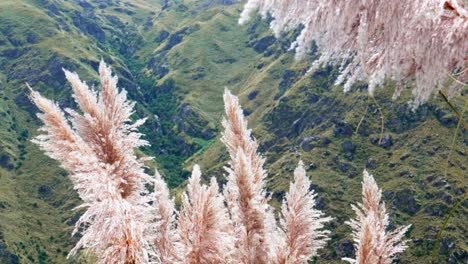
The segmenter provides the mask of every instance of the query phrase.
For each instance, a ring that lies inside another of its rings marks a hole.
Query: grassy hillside
[[[129,1],[31,0],[2,0],[0,7],[0,263],[86,263],[83,259],[65,260],[66,255],[77,239],[69,236],[80,212],[70,210],[80,204],[67,176],[57,163],[49,159],[30,141],[38,132],[37,109],[27,100],[26,81],[47,96],[55,99],[64,107],[74,107],[61,67],[76,71],[92,84],[96,82],[96,68],[101,57],[111,64],[119,77],[119,84],[128,90],[130,97],[138,102],[135,118],[145,116],[149,118],[143,130],[152,146],[141,150],[146,154],[156,156],[157,165],[177,194],[195,161],[200,163],[206,177],[215,176],[222,181],[227,154],[219,139],[223,92],[226,87],[239,95],[251,127],[267,160],[268,188],[273,194],[273,206],[279,205],[298,160],[302,159],[319,195],[318,207],[335,218],[329,227],[334,235],[316,263],[340,263],[339,258],[353,255],[350,229],[343,223],[353,216],[349,204],[359,200],[362,169],[368,168],[384,191],[384,198],[392,218],[392,225],[414,224],[408,235],[410,248],[401,256],[400,263],[429,263],[429,255],[443,221],[452,207],[466,195],[467,131],[459,133],[452,148],[452,140],[458,120],[441,98],[435,98],[413,113],[406,105],[410,91],[406,89],[400,99],[392,101],[392,83],[377,93],[377,104],[367,96],[365,84],[356,85],[350,94],[343,94],[342,88],[332,85],[338,71],[332,67],[325,67],[313,73],[306,73],[310,62],[317,57],[313,52],[304,61],[295,62],[292,53],[287,51],[296,32],[292,32],[277,40],[268,29],[267,23],[258,17],[243,27],[236,23],[242,6],[228,1],[188,0],[184,1],[142,0]],[[464,263],[468,261],[468,246],[465,238],[468,206],[465,201],[454,215],[443,235],[438,252],[438,263]],[[464,90],[464,96],[453,99],[453,104],[460,109],[467,96]],[[381,134],[380,108],[384,117],[384,130]],[[377,143],[383,135],[383,144]]]

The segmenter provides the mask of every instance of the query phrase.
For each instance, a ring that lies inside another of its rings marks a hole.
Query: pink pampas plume
[[[267,198],[264,189],[264,181],[266,174],[263,168],[264,159],[257,154],[258,143],[251,137],[251,131],[249,130],[237,98],[226,89],[224,96],[226,115],[226,119],[222,121],[225,129],[222,139],[227,148],[231,158],[229,167],[226,169],[228,173],[228,181],[225,188],[225,194],[235,231],[237,255],[239,262],[244,263],[270,263],[275,257],[275,248],[278,241],[278,232],[276,223],[271,206],[268,203],[269,198]]]
[[[316,203],[315,200],[316,195],[313,191],[309,190],[311,183],[307,176],[301,160],[294,172],[294,182],[290,184],[289,192],[286,195],[282,205],[282,211],[283,219],[281,219],[281,226],[283,230],[284,242],[279,248],[278,259],[276,263],[287,264],[306,264],[312,257],[317,255],[317,250],[324,247],[328,239],[329,231],[323,230],[324,224],[330,221],[331,217],[324,217],[322,212],[314,208]]]
[[[152,221],[149,231],[149,239],[154,250],[154,256],[151,257],[158,263],[181,263],[184,254],[183,247],[176,226],[176,218],[177,212],[174,205],[174,200],[170,198],[169,190],[166,183],[162,178],[158,171],[156,170],[154,182],[154,188],[151,215],[156,217]]]
[[[150,178],[143,171],[143,159],[137,159],[134,149],[147,144],[136,130],[145,120],[139,120],[132,124],[130,117],[133,112],[134,104],[127,100],[125,91],[119,92],[117,88],[117,77],[112,76],[110,69],[101,61],[99,69],[101,84],[101,92],[96,92],[83,83],[76,74],[65,71],[65,75],[72,85],[75,99],[83,114],[67,108],[71,118],[71,124],[59,107],[51,101],[43,97],[37,92],[31,92],[31,99],[43,113],[38,115],[45,125],[40,129],[45,132],[34,140],[51,158],[58,160],[69,173],[75,188],[84,203],[80,206],[87,209],[76,223],[74,233],[79,232],[83,235],[68,256],[73,256],[81,247],[96,255],[99,263],[143,263],[148,261],[148,252],[151,250],[144,236],[149,208],[144,185]]]
[[[372,175],[371,176],[365,169],[363,173],[362,192],[362,204],[360,203],[356,206],[352,205],[353,210],[356,212],[357,218],[347,222],[352,228],[356,251],[356,259],[345,258],[343,259],[351,263],[366,264],[391,264],[396,254],[403,252],[407,248],[406,241],[401,240],[411,225],[398,227],[394,231],[388,232],[386,231],[389,224],[384,202],[381,202],[381,191],[378,187]]]
[[[187,192],[183,194],[182,207],[178,221],[178,229],[181,240],[186,250],[184,263],[192,264],[205,263],[235,263],[232,258],[234,247],[234,239],[232,227],[228,212],[225,206],[223,196],[219,193],[217,181],[213,177],[209,186],[200,185],[201,175],[199,166],[195,164],[187,188]]]
[[[282,31],[292,30],[302,25],[304,29],[290,47],[296,51],[296,58],[304,57],[310,50],[313,42],[317,46],[320,57],[312,66],[311,70],[315,69],[323,63],[339,65],[341,73],[336,82],[337,85],[344,84],[344,91],[349,91],[354,83],[361,80],[369,82],[369,92],[372,96],[376,87],[383,85],[386,79],[394,79],[398,84],[394,96],[398,96],[404,87],[403,83],[414,80],[412,106],[416,107],[423,103],[440,90],[447,90],[449,96],[453,96],[461,92],[468,79],[467,57],[468,51],[468,12],[465,0],[407,0],[401,1],[369,0],[350,0],[346,1],[330,0],[248,0],[238,22],[245,23],[251,14],[258,9],[264,18],[269,13],[273,19],[270,26],[278,38]],[[446,82],[452,72],[456,81]]]

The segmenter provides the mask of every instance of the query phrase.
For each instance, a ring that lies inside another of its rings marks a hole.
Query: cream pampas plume
[[[287,193],[283,202],[282,209],[283,220],[281,218],[281,226],[283,230],[284,242],[278,247],[278,258],[276,263],[285,264],[306,264],[312,257],[317,255],[317,250],[324,247],[328,239],[329,231],[323,230],[324,224],[330,221],[331,217],[324,217],[322,212],[314,208],[316,203],[315,200],[316,195],[313,191],[309,190],[311,184],[309,179],[307,178],[303,163],[301,160],[294,172],[294,182],[290,184],[289,192]]]
[[[344,90],[349,91],[353,83],[359,80],[367,80],[369,84],[369,91],[372,96],[376,86],[383,84],[387,77],[399,82],[394,96],[399,95],[403,87],[402,83],[415,78],[416,84],[413,90],[413,106],[416,107],[428,100],[430,96],[445,87],[445,82],[452,71],[460,81],[453,81],[448,88],[448,94],[452,96],[460,92],[464,82],[468,82],[468,70],[466,62],[466,54],[468,54],[468,11],[464,0],[411,0],[397,1],[375,0],[351,0],[347,1],[329,0],[248,0],[238,22],[244,23],[248,20],[251,13],[258,9],[264,18],[268,12],[273,18],[270,26],[278,37],[283,30],[290,30],[303,24],[303,30],[290,48],[295,49],[297,58],[303,57],[310,49],[312,42],[317,45],[320,57],[313,65],[312,70],[324,62],[341,65],[341,74],[338,78],[336,84],[344,83]]]
[[[195,164],[187,188],[187,192],[183,194],[182,207],[178,221],[178,229],[181,240],[186,250],[184,263],[192,264],[207,263],[237,263],[232,260],[232,256],[234,247],[234,239],[233,232],[227,209],[224,203],[224,199],[218,190],[218,184],[214,178],[212,178],[209,186],[200,185],[201,175],[199,166]]]
[[[406,241],[401,240],[411,225],[399,227],[393,231],[387,232],[388,223],[389,224],[384,202],[381,202],[381,191],[378,187],[373,177],[365,170],[363,174],[362,191],[362,204],[358,202],[358,206],[351,205],[357,216],[355,219],[347,223],[352,227],[356,250],[356,259],[343,258],[350,263],[365,264],[391,264],[396,254],[402,252],[407,248]]]
[[[263,168],[264,159],[257,154],[258,143],[251,137],[251,131],[249,130],[237,98],[226,89],[224,95],[226,118],[222,123],[225,129],[222,139],[227,148],[231,158],[229,168],[226,168],[228,175],[228,181],[225,188],[225,194],[235,231],[236,239],[237,256],[240,263],[270,263],[274,258],[274,249],[277,243],[277,228],[272,209],[269,205],[264,189],[264,181],[266,174]]]
[[[89,88],[76,74],[65,71],[65,75],[72,85],[75,99],[83,114],[67,109],[71,117],[72,126],[58,106],[51,101],[43,97],[37,92],[32,91],[31,99],[43,113],[37,116],[45,123],[41,130],[46,133],[33,140],[52,158],[58,160],[70,174],[74,186],[84,203],[81,207],[86,208],[86,212],[77,221],[74,232],[80,232],[82,236],[69,256],[75,255],[80,248],[87,248],[97,256],[99,263],[145,263],[148,259],[149,246],[144,236],[149,211],[144,184],[150,179],[143,171],[143,160],[135,156],[134,149],[147,144],[147,142],[140,139],[141,135],[135,131],[145,120],[139,120],[132,124],[130,119],[134,105],[127,100],[125,91],[119,92],[117,88],[117,77],[112,76],[110,69],[101,61],[99,71],[102,89],[99,93]]]

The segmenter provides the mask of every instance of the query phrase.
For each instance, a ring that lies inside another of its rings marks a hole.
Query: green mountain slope
[[[443,221],[452,207],[466,195],[467,132],[458,133],[453,149],[452,140],[458,120],[442,100],[437,97],[413,113],[406,105],[410,92],[406,89],[399,100],[391,101],[391,86],[376,95],[378,105],[368,97],[365,84],[356,85],[351,93],[343,95],[342,88],[332,85],[338,69],[325,67],[313,73],[307,73],[308,65],[317,55],[312,53],[305,61],[296,62],[288,48],[296,32],[292,32],[277,40],[268,29],[268,24],[257,17],[245,26],[238,26],[237,21],[242,5],[228,0],[188,0],[184,1],[144,0],[123,1],[113,0],[2,0],[0,7],[0,263],[87,263],[82,259],[65,260],[66,255],[77,240],[69,235],[80,212],[71,210],[80,203],[67,176],[57,163],[47,158],[30,140],[36,135],[40,124],[35,116],[37,109],[27,100],[26,81],[45,95],[56,100],[64,107],[74,107],[61,67],[77,71],[83,79],[95,84],[97,66],[101,57],[111,64],[119,78],[119,83],[137,103],[135,118],[147,116],[148,120],[142,130],[152,145],[141,152],[156,157],[156,162],[176,194],[183,188],[183,182],[195,162],[199,162],[206,177],[215,176],[222,181],[227,157],[226,152],[219,140],[223,90],[227,87],[240,97],[250,124],[267,160],[268,188],[273,194],[273,206],[279,206],[298,159],[304,160],[319,197],[318,207],[335,218],[329,227],[333,232],[332,239],[316,263],[340,263],[339,258],[352,255],[351,229],[342,223],[354,216],[348,204],[359,201],[362,169],[368,168],[384,191],[384,198],[392,218],[392,225],[414,224],[408,235],[410,248],[401,256],[400,263],[429,263],[429,255]],[[454,215],[443,235],[438,252],[438,263],[465,263],[468,259],[466,238],[467,205],[465,201]],[[381,124],[379,107],[384,117],[383,143],[379,144]],[[466,90],[462,97],[454,99],[453,104],[460,108],[466,98]],[[364,115],[359,130],[354,131]]]

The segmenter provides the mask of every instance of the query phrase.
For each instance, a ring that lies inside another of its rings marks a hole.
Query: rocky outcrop
[[[395,207],[401,211],[410,215],[414,215],[415,214],[419,211],[420,207],[419,203],[416,200],[414,196],[414,192],[412,190],[406,189],[402,189],[404,190],[399,191],[394,194],[394,199],[392,203]]]
[[[7,247],[5,243],[1,240],[0,241],[0,262],[6,264],[19,264],[20,262],[18,255],[15,254],[10,252]]]
[[[266,51],[266,49],[275,43],[276,39],[274,36],[267,36],[257,41],[253,47],[254,50],[259,53],[262,53]]]
[[[384,134],[381,141],[380,146],[381,146],[387,149],[391,147],[393,144],[393,139],[391,135],[389,134]]]
[[[72,18],[73,24],[85,33],[95,38],[100,42],[104,42],[106,40],[106,36],[104,31],[96,21],[98,18],[92,13],[73,12],[71,16]]]
[[[340,137],[351,137],[354,131],[354,130],[353,126],[348,123],[344,121],[340,121],[336,123],[334,128],[333,131],[335,136]]]
[[[336,254],[338,258],[348,257],[349,258],[354,258],[355,256],[355,252],[354,248],[353,241],[349,240],[344,240],[340,242],[334,247],[335,251]]]
[[[0,152],[0,166],[8,170],[13,170],[14,168],[14,164],[12,163],[12,159],[9,155],[5,153],[1,153],[1,150]]]

